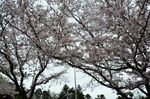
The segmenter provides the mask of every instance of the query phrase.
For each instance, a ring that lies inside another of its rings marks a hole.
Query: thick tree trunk
[[[20,92],[19,94],[15,95],[15,99],[28,99],[26,92]]]
[[[147,98],[150,99],[150,85],[148,84],[145,85],[148,95],[147,93]]]

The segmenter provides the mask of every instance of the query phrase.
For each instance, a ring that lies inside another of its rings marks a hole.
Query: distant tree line
[[[54,94],[53,94],[48,91],[42,91],[41,89],[37,89],[35,92],[33,99],[75,99],[75,90],[72,86],[71,88],[67,85],[65,84],[62,89],[60,93]],[[76,91],[77,95],[77,99],[103,99],[107,99],[104,94],[99,94],[94,98],[92,98],[90,94],[89,93],[85,94],[84,94],[81,86],[79,85],[78,84]],[[131,99],[149,99],[141,95],[138,95],[134,96],[133,93],[129,92],[125,94]],[[120,96],[119,94],[118,97],[115,99],[125,99],[125,98]]]

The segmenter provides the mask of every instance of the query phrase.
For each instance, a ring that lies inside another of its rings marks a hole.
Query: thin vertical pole
[[[68,96],[68,88],[67,91],[67,99],[69,99]]]
[[[74,67],[74,77],[75,89],[75,99],[77,99],[77,93],[76,80],[76,71]]]

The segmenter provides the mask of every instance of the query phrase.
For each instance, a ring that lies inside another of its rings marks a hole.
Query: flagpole
[[[77,99],[77,92],[76,79],[76,71],[74,67],[74,78],[75,90],[75,99]]]

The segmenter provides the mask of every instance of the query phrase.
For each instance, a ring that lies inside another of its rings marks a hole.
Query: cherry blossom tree
[[[77,68],[81,70],[90,76],[100,84],[113,89],[119,94],[126,99],[131,99],[125,93],[131,90],[138,89],[148,97],[150,97],[150,86],[149,82],[150,78],[149,79],[150,70],[149,66],[150,60],[150,42],[149,35],[150,35],[149,31],[150,27],[149,28],[150,9],[149,11],[150,4],[149,0],[56,0],[59,5],[61,5],[60,8],[64,8],[61,11],[63,15],[66,19],[69,30],[69,37],[65,40],[69,40],[68,44],[63,46],[66,46],[55,55],[53,57],[64,62],[73,67]],[[51,56],[51,55],[48,51],[44,50],[46,52]],[[65,33],[67,32],[62,31],[61,34]],[[49,2],[52,0],[48,0]]]
[[[60,15],[59,17],[58,14],[60,13],[55,12],[54,9],[48,8],[44,8],[41,4],[37,4],[35,3],[40,3],[35,0],[2,0],[0,3],[0,64],[0,72],[2,73],[14,84],[16,91],[19,95],[21,99],[31,99],[35,90],[37,85],[45,84],[51,80],[54,79],[58,78],[59,76],[65,72],[66,71],[60,69],[56,71],[51,70],[57,66],[52,65],[58,65],[52,63],[55,61],[49,54],[49,56],[45,54],[42,50],[38,50],[43,46],[45,46],[45,50],[50,50],[47,52],[56,54],[59,49],[56,47],[61,45],[57,42],[52,39],[56,37],[59,42],[59,36],[61,36],[62,35],[57,36],[58,33],[59,35],[59,30],[56,30],[56,28],[62,28],[58,25],[61,25],[58,20],[63,20]],[[6,89],[10,90],[9,85],[8,88],[7,88],[4,82]],[[30,85],[30,88],[25,87]],[[55,36],[53,32],[57,33]],[[45,44],[50,44],[48,45],[43,45]]]
[[[63,0],[64,8],[64,13],[72,20],[69,22],[72,29],[72,37],[74,42],[73,47],[66,47],[66,53],[68,54],[67,58],[61,60],[67,63],[71,66],[82,70],[89,75],[95,80],[100,83],[100,84],[113,89],[119,94],[126,99],[130,98],[126,95],[124,93],[129,90],[138,89],[143,93],[150,98],[150,80],[149,76],[150,72],[150,40],[149,38],[150,34],[149,29],[150,31],[150,9],[149,11],[150,4],[149,0],[74,0],[68,1]]]
[[[3,63],[1,71],[16,83],[18,90],[20,90],[22,83],[17,84],[18,80],[22,82],[25,77],[23,76],[25,72],[21,68],[30,67],[38,66],[42,69],[38,69],[38,70],[43,70],[43,66],[47,67],[50,60],[56,63],[63,63],[67,64],[72,67],[78,68],[90,76],[96,81],[100,84],[107,87],[115,90],[121,96],[126,99],[131,99],[125,93],[131,90],[138,89],[148,97],[150,97],[150,86],[149,82],[150,70],[150,38],[149,40],[150,35],[149,31],[150,27],[149,23],[150,13],[150,4],[149,0],[45,0],[42,6],[40,3],[34,0],[6,0],[1,3],[1,7],[0,11],[2,13],[0,18],[1,22],[1,63]],[[16,74],[21,74],[17,76],[22,78],[16,77]],[[38,77],[35,79],[34,85],[36,82]],[[43,74],[40,71],[39,74]]]

